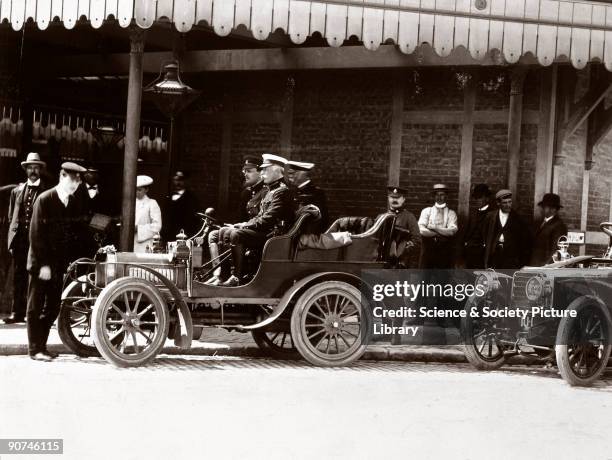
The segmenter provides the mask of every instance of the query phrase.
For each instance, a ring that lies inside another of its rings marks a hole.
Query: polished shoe
[[[49,356],[53,359],[57,358],[59,355],[58,353],[50,351],[47,349],[45,349],[43,353],[44,353]]]
[[[54,358],[52,356],[45,352],[39,352],[33,355],[29,355],[32,360],[47,362],[51,362]]]
[[[16,317],[13,315],[3,319],[1,322],[4,324],[8,325],[9,324],[18,324],[25,323],[25,318]]]
[[[239,278],[234,275],[232,275],[228,280],[223,283],[222,286],[231,287],[239,286],[240,285],[240,281]]]
[[[205,284],[214,286],[218,286],[223,284],[223,280],[217,276],[215,275],[203,283]]]

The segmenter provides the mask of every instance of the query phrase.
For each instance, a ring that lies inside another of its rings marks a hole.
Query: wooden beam
[[[452,110],[430,110],[426,111],[412,110],[404,111],[404,122],[410,124],[435,124],[439,125],[450,124],[463,124],[464,111]],[[507,125],[509,117],[509,110],[478,110],[473,112],[473,121],[475,125],[484,124],[500,124]],[[522,124],[539,124],[540,120],[540,112],[537,110],[524,110],[522,118]]]
[[[507,144],[508,160],[508,170],[507,185],[514,195],[516,195],[517,188],[519,164],[521,132],[523,105],[523,87],[526,74],[526,69],[522,67],[516,67],[511,74],[511,85],[509,106],[508,127],[508,140]]]
[[[476,75],[473,74],[464,89],[464,103],[461,150],[459,174],[458,213],[462,220],[465,221],[469,214],[469,206],[471,186],[473,147],[474,117],[473,118],[476,98],[476,86],[475,81]]]
[[[612,90],[612,82],[607,82],[602,89],[599,85],[596,85],[588,91],[582,99],[576,104],[570,117],[564,127],[564,139],[568,139],[599,105]]]
[[[280,140],[280,155],[287,159],[291,159],[292,141],[293,111],[294,109],[294,92],[295,80],[292,76],[288,76],[287,85],[285,92],[285,96],[283,110],[281,113],[280,123],[281,127]]]
[[[554,145],[557,96],[558,69],[556,65],[541,70],[540,95],[540,118],[541,122],[538,127],[537,150],[536,157],[533,214],[536,218],[539,210],[537,204],[544,194],[550,191],[552,186],[553,157]]]
[[[424,47],[420,53],[404,54],[394,45],[382,45],[377,51],[371,51],[361,46],[289,48],[213,50],[191,51],[184,53],[181,72],[229,72],[281,70],[381,68],[429,67],[434,66],[501,66],[498,61],[488,56],[481,60],[473,59],[467,50],[457,47],[448,57],[440,57],[429,47]],[[94,75],[123,75],[127,73],[129,58],[128,54],[84,55],[58,56],[41,55],[34,59],[36,66],[34,70],[42,76],[47,77]],[[151,52],[144,55],[144,73],[158,73],[162,63],[172,57],[172,52]],[[537,60],[530,56],[523,56],[520,61],[524,65],[538,66]]]
[[[390,137],[389,163],[388,170],[388,185],[400,185],[401,147],[402,149],[402,132],[404,117],[403,118],[404,108],[404,86],[402,76],[400,73],[394,75],[393,88],[392,112],[391,116]]]

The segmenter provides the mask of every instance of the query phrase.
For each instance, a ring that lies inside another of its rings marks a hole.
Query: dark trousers
[[[506,269],[520,268],[522,266],[515,250],[508,248],[508,246],[500,243],[497,243],[495,247],[493,252],[490,258],[490,262],[488,265],[489,268]]]
[[[242,276],[244,249],[245,247],[250,248],[260,248],[264,246],[268,238],[266,233],[248,229],[234,228],[229,231],[229,240],[232,247],[232,274],[239,278]]]
[[[448,269],[453,268],[454,263],[452,242],[448,239],[444,239],[436,237],[423,237],[423,253],[421,263],[421,268],[426,269]]]
[[[485,251],[483,245],[466,245],[464,250],[464,254],[465,268],[472,269],[480,269],[484,268],[484,261]]]
[[[30,356],[46,350],[46,345],[51,327],[59,315],[63,280],[63,270],[52,267],[52,278],[45,282],[38,277],[38,272],[30,274],[29,279],[27,314],[28,349]]]
[[[13,283],[13,290],[12,315],[16,318],[22,319],[26,317],[27,297],[28,281],[27,262],[28,246],[27,241],[16,244],[13,244],[13,252],[12,256],[13,260],[13,270],[14,274]]]

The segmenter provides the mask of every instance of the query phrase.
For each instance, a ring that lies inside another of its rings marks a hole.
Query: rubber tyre
[[[367,343],[364,339],[368,337],[371,330],[372,316],[369,306],[363,307],[361,303],[361,293],[356,287],[341,281],[323,281],[309,288],[299,297],[292,313],[290,326],[293,340],[297,349],[304,359],[316,366],[328,367],[343,366],[358,360],[366,350]],[[315,301],[322,299],[327,295],[335,295],[336,293],[348,299],[355,307],[360,319],[359,331],[355,340],[345,352],[334,355],[317,351],[316,347],[311,343],[306,330],[305,320]]]
[[[475,305],[471,298],[464,307],[468,314],[463,318],[461,318],[461,334],[464,346],[464,353],[468,362],[476,368],[476,369],[489,371],[499,369],[506,361],[506,357],[503,353],[495,358],[486,358],[481,355],[474,340],[474,331],[475,321],[470,315],[470,309]]]
[[[71,309],[63,300],[57,323],[58,331],[62,343],[78,356],[83,357],[99,357],[100,355],[94,344],[87,345],[80,341],[75,335],[71,327]],[[73,280],[64,290],[62,294],[62,299],[69,297],[76,297],[83,295],[82,288],[82,283]],[[91,312],[88,320],[91,322]]]
[[[606,369],[610,356],[612,348],[612,319],[608,308],[599,303],[595,298],[588,298],[571,305],[566,309],[576,311],[577,316],[574,318],[567,316],[560,321],[557,332],[557,343],[555,350],[557,365],[562,378],[571,386],[590,386],[597,380]],[[576,327],[580,325],[580,316],[585,314],[587,310],[593,308],[601,319],[605,341],[603,346],[601,357],[593,373],[585,377],[576,374],[573,369],[570,362],[570,354],[568,348],[568,344]]]
[[[135,367],[145,365],[156,357],[162,349],[168,336],[170,317],[166,302],[156,287],[151,283],[145,280],[129,277],[125,277],[113,281],[104,288],[93,307],[92,319],[92,333],[96,347],[105,360],[119,367]],[[114,301],[122,296],[124,292],[131,291],[142,293],[148,297],[154,307],[159,323],[151,345],[145,351],[132,355],[127,356],[115,349],[106,333],[105,316],[106,311]]]
[[[272,333],[261,329],[251,330],[251,333],[253,339],[260,349],[272,357],[281,360],[294,360],[301,359],[302,356],[294,345],[290,348],[282,348],[276,344],[271,342],[271,338],[267,334]],[[293,344],[293,339],[288,331],[289,339]]]

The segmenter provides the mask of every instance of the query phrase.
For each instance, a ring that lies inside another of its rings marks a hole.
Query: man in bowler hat
[[[558,248],[558,241],[560,237],[567,234],[567,226],[557,214],[562,207],[559,195],[552,193],[546,193],[538,204],[542,208],[543,214],[543,219],[535,233],[533,247],[529,264],[532,266],[541,266],[553,262],[552,256]]]
[[[29,246],[29,231],[35,199],[49,187],[41,178],[41,174],[46,165],[40,158],[38,153],[32,151],[21,164],[27,175],[27,181],[14,188],[11,192],[8,216],[9,225],[8,240],[8,249],[12,256],[14,273],[13,282],[13,299],[11,315],[3,320],[4,324],[20,323],[25,321],[27,301],[28,274],[27,269],[27,258]]]
[[[27,264],[29,279],[27,310],[28,350],[31,358],[40,361],[49,361],[55,357],[48,351],[46,345],[51,327],[59,314],[63,280],[63,276],[69,263],[74,259],[74,251],[79,245],[80,206],[73,195],[81,182],[81,175],[86,169],[72,162],[66,162],[61,165],[58,185],[42,193],[35,202],[30,227],[30,245]]]

